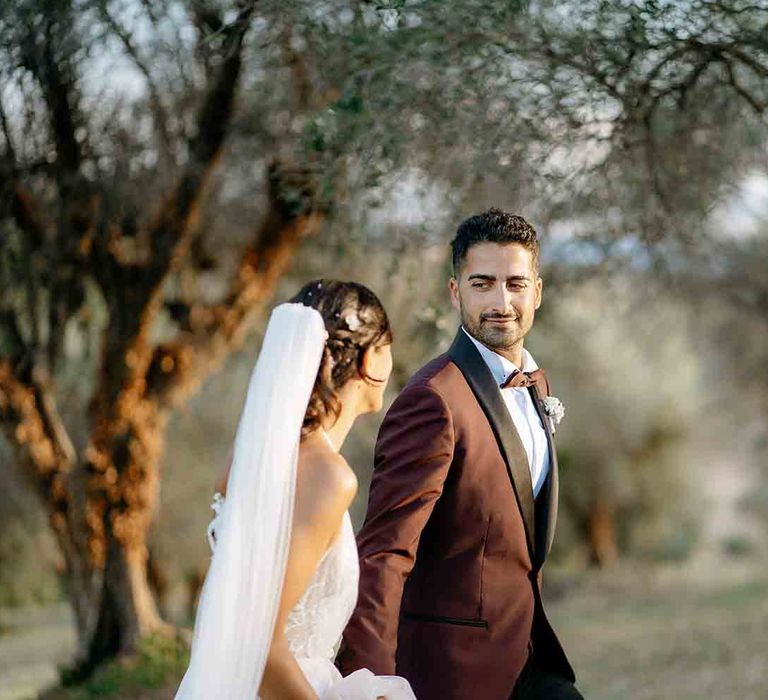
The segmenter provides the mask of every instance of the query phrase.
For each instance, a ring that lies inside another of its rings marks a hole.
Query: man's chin
[[[524,335],[521,328],[514,322],[511,327],[504,327],[503,324],[491,324],[486,320],[481,320],[476,324],[470,321],[462,314],[462,323],[466,331],[474,338],[482,343],[487,347],[495,351],[505,351],[515,346]]]
[[[481,328],[478,334],[478,339],[486,346],[493,350],[507,350],[513,347],[519,341],[519,337],[517,333],[511,333],[493,329]]]

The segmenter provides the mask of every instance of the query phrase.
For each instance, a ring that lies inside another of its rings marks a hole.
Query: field
[[[681,569],[620,570],[575,576],[550,574],[548,611],[576,667],[580,687],[586,698],[601,700],[689,700],[711,698],[734,700],[765,700],[768,696],[768,567],[744,566],[723,568],[722,562],[719,570],[712,565]],[[54,606],[43,609],[0,611],[0,700],[30,698],[56,680],[56,666],[66,661],[74,643],[66,607]],[[46,693],[49,700],[83,700],[94,697],[152,700],[171,697],[178,681],[179,657],[168,645],[157,644],[146,647],[139,661],[105,670],[85,688]]]
[[[605,700],[699,700],[703,698],[738,700],[765,700],[768,696],[768,566],[761,570],[736,570],[727,575],[702,567],[700,571],[640,573],[627,571],[579,580],[577,589],[549,607],[550,617],[573,661],[584,697]]]

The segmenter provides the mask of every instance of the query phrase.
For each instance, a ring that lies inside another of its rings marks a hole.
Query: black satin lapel
[[[550,469],[549,474],[543,486],[545,502],[542,509],[545,516],[537,520],[537,530],[536,553],[541,565],[551,549],[553,541],[557,516],[559,492],[558,466],[557,455],[548,417],[544,413],[537,387],[533,385],[529,389],[538,414],[546,433],[550,462]]]
[[[533,562],[535,554],[535,513],[530,470],[527,455],[493,375],[475,346],[461,328],[447,354],[463,374],[488,419],[503,455],[525,526],[527,541]]]

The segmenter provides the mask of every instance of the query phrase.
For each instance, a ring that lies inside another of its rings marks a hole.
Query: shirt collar
[[[481,355],[491,372],[498,386],[500,386],[513,371],[520,368],[506,358],[492,350],[479,341],[466,331],[462,325],[462,330],[476,346]],[[538,366],[530,353],[525,349],[522,350],[522,371],[531,372],[539,368]]]

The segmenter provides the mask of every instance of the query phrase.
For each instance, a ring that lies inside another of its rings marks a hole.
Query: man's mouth
[[[486,317],[483,321],[500,325],[508,325],[516,321],[516,318],[510,317]]]

